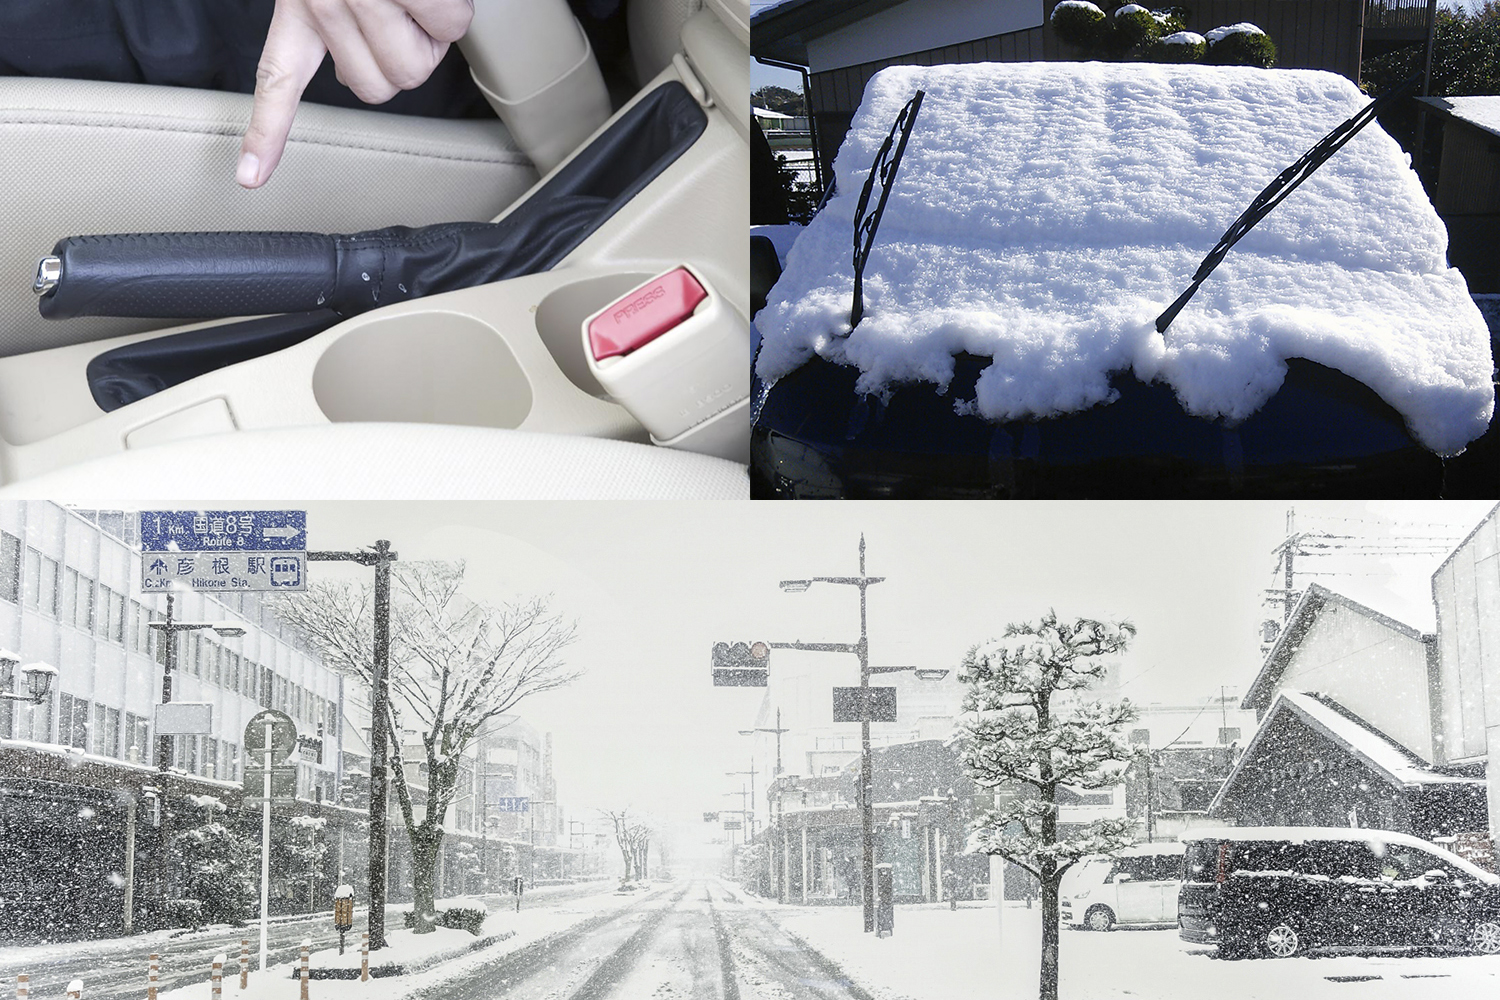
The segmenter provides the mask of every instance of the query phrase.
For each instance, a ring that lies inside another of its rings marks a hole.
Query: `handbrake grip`
[[[337,282],[338,260],[335,237],[326,234],[287,232],[225,232],[221,233],[158,233],[77,236],[58,241],[51,254],[59,261],[51,287],[39,299],[40,314],[47,319],[100,316],[188,319],[316,310],[327,306]]]

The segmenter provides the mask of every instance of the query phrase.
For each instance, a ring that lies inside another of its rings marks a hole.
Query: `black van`
[[[1186,844],[1184,881],[1178,896],[1179,937],[1190,942],[1217,944],[1219,957],[1229,959],[1257,956],[1284,958],[1312,951],[1442,950],[1500,954],[1500,878],[1427,841],[1401,833],[1349,828],[1263,827],[1190,831],[1181,838]]]

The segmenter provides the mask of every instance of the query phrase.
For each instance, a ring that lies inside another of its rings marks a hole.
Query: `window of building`
[[[93,632],[95,617],[95,581],[71,568],[66,568],[64,575],[64,620],[69,621],[78,629],[89,632]]]
[[[96,703],[94,711],[94,753],[117,758],[123,756],[120,740],[120,731],[121,715],[120,710]]]
[[[220,764],[219,759],[220,745],[218,740],[212,737],[203,737],[204,744],[203,761],[203,774],[208,777],[218,777]]]
[[[20,539],[5,532],[0,532],[0,598],[12,602],[18,602],[20,598],[21,567],[23,548]]]
[[[22,583],[24,604],[49,615],[57,616],[59,599],[58,587],[59,579],[57,562],[28,547],[25,556],[25,571]]]
[[[274,707],[274,682],[275,676],[268,667],[262,667],[260,675],[260,681],[259,702],[263,707],[270,708]]]
[[[16,703],[8,699],[0,699],[0,738],[14,738],[13,729]],[[3,663],[0,667],[0,693],[13,692],[17,666]]]
[[[58,744],[87,750],[89,743],[90,715],[90,705],[87,700],[64,693],[59,697],[59,711]]]
[[[78,584],[78,572],[71,568],[65,568],[62,574],[61,599],[61,605],[58,613],[61,620],[70,624],[75,621]]]
[[[164,634],[159,634],[162,630],[152,629],[147,630],[156,637],[151,640],[152,644],[151,651],[157,663],[164,666],[166,661],[167,640]],[[163,621],[165,616],[151,610],[148,614],[148,622]]]
[[[125,712],[124,745],[122,749],[122,756],[128,759],[131,746],[137,748],[139,759],[142,763],[149,763],[151,755],[151,747],[149,739],[149,726],[146,719],[133,713]]]
[[[35,549],[27,547],[24,554],[25,571],[23,577],[23,604],[34,608],[39,607],[40,553]]]

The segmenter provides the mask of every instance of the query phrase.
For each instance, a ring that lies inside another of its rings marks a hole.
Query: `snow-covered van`
[[[1083,859],[1066,872],[1060,887],[1060,910],[1063,924],[1106,932],[1117,925],[1171,924],[1176,921],[1178,890],[1182,879],[1184,851],[1183,843],[1168,842],[1131,846],[1116,856],[1097,856]]]
[[[1230,959],[1258,956],[1284,958],[1312,951],[1375,951],[1416,949],[1500,953],[1500,878],[1423,839],[1395,832],[1351,828],[1253,827],[1193,831],[1185,836],[1185,874],[1178,900],[1179,934],[1185,941],[1216,944],[1220,957]]]

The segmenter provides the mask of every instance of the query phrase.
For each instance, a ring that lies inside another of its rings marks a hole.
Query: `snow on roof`
[[[1500,137],[1500,96],[1466,96],[1468,97],[1422,98],[1427,102],[1445,111],[1453,117],[1475,125]]]
[[[1227,67],[1053,62],[890,67],[873,77],[836,162],[838,192],[793,246],[786,271],[756,321],[763,340],[757,371],[769,383],[816,354],[860,369],[859,392],[878,393],[903,380],[949,384],[958,351],[996,359],[979,377],[975,398],[954,403],[991,420],[1043,417],[1111,401],[1110,374],[1125,371],[1171,384],[1186,409],[1203,417],[1247,418],[1280,388],[1290,356],[1306,358],[1355,376],[1402,413],[1421,442],[1440,453],[1456,453],[1488,426],[1494,402],[1489,335],[1458,271],[1446,267],[1446,232],[1397,144],[1374,124],[1357,135],[1234,248],[1162,338],[1154,318],[1183,291],[1204,256],[1268,182],[1368,101],[1348,80],[1328,72]],[[850,254],[855,207],[872,161],[900,110],[919,87],[926,95],[865,271],[866,314],[858,330],[846,336],[853,280]]]
[[[1405,784],[1432,783],[1451,783],[1484,784],[1484,779],[1444,774],[1432,770],[1413,754],[1399,747],[1378,731],[1336,710],[1310,694],[1282,689],[1279,697],[1328,732],[1376,768]]]
[[[793,116],[758,107],[752,107],[752,116],[759,118],[782,119],[791,119]]]

